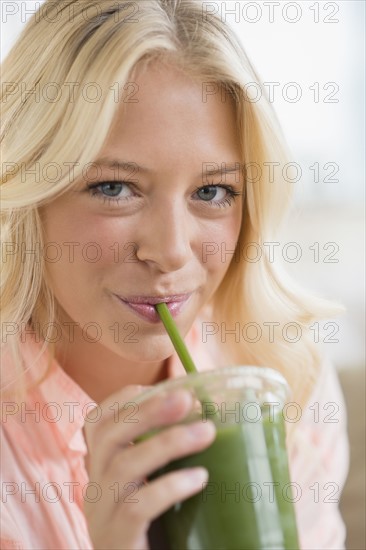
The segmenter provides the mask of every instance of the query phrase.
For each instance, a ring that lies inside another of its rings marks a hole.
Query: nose
[[[144,212],[144,217],[136,240],[137,248],[136,255],[139,260],[148,263],[157,268],[162,272],[169,272],[179,270],[191,260],[193,254],[191,246],[191,238],[193,235],[193,221],[185,206],[179,201],[163,205],[148,212]]]

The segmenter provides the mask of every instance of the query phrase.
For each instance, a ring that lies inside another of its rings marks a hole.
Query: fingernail
[[[189,468],[185,469],[186,472],[193,483],[198,484],[207,482],[209,475],[208,471],[206,468],[200,467],[195,467],[193,468]]]
[[[188,392],[184,392],[183,390],[176,390],[176,391],[169,393],[166,399],[165,400],[165,406],[169,408],[173,406],[179,402],[182,398],[182,393],[183,395],[187,394],[188,396]]]
[[[199,439],[203,437],[206,437],[208,433],[209,435],[214,429],[214,427],[212,423],[203,423],[200,421],[195,423],[188,426],[189,432],[193,437]]]

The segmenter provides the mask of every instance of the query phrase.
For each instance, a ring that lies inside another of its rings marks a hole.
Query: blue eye
[[[122,181],[106,181],[87,186],[88,191],[92,196],[107,202],[112,206],[120,205],[118,203],[126,203],[135,197],[140,198],[133,191],[131,187],[133,183]],[[233,190],[231,186],[221,185],[206,185],[196,189],[195,194],[200,200],[198,201],[210,207],[222,207],[231,205],[237,195],[243,194]]]
[[[120,201],[127,201],[135,195],[132,191],[128,182],[118,181],[110,181],[108,182],[103,182],[95,184],[88,186],[88,190],[92,196],[113,203],[117,203]]]
[[[220,207],[227,205],[231,205],[234,200],[236,196],[241,195],[241,193],[234,191],[230,186],[218,185],[207,185],[197,189],[196,193],[202,200],[208,204],[213,206]]]
[[[211,200],[216,197],[217,193],[217,188],[214,186],[208,186],[202,188],[197,191],[197,194],[204,200]],[[201,196],[200,194],[201,192]]]
[[[109,182],[107,183],[101,184],[101,188],[103,193],[107,196],[114,197],[118,196],[121,191],[122,187],[123,184],[119,182]]]

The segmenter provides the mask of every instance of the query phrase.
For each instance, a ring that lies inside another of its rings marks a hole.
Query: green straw
[[[198,373],[197,369],[181,336],[166,304],[167,303],[159,303],[154,306],[161,319],[177,353],[182,363],[184,368],[187,373]]]
[[[166,304],[167,303],[159,303],[154,306],[163,323],[168,334],[179,357],[187,374],[192,373],[197,373],[199,372],[196,367],[181,336]],[[199,399],[203,407],[204,402],[213,402],[210,398],[202,388],[202,390]],[[213,418],[218,418],[216,410],[213,415]]]

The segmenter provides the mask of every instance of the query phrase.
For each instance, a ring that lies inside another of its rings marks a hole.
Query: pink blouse
[[[83,462],[87,450],[82,430],[85,416],[95,404],[92,400],[65,372],[55,360],[49,375],[39,386],[28,392],[26,401],[18,405],[10,401],[2,402],[1,445],[1,494],[2,506],[0,539],[2,549],[67,550],[93,549],[83,511],[83,502],[88,486],[88,476]],[[337,378],[331,366],[326,362],[306,410],[301,411],[301,417],[294,433],[294,442],[289,459],[301,549],[306,550],[341,550],[345,544],[345,527],[339,512],[338,503],[348,470],[348,444],[346,432],[346,409]],[[205,350],[199,337],[198,328],[194,325],[185,340],[200,371],[214,368],[214,363]],[[26,362],[34,373],[45,366],[45,354],[32,366],[40,345],[29,341],[24,347]],[[168,360],[169,378],[185,374],[178,358],[175,353]]]

